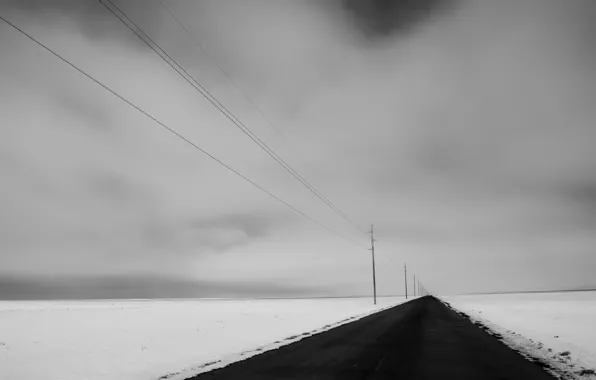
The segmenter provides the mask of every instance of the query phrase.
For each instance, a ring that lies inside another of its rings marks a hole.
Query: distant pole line
[[[371,249],[370,249],[372,253],[372,272],[373,286],[373,290],[374,304],[376,305],[377,301],[376,292],[376,280],[375,259],[375,251],[374,242],[376,241],[374,238],[374,225],[371,224],[371,229],[370,233],[371,237]]]
[[[314,219],[247,177],[236,170],[191,141],[187,138],[132,102],[109,87],[50,48],[2,16],[0,14],[0,19],[15,30],[19,32],[54,56],[74,69],[131,107],[156,123],[163,128],[195,149],[202,153],[242,179],[300,215],[353,245],[357,245],[346,237]]]
[[[132,20],[111,0],[98,0],[103,6],[119,20],[134,34],[144,43],[149,47],[188,83],[202,95],[230,121],[252,140],[253,142],[272,158],[290,174],[337,214],[360,231],[361,233],[365,233],[361,226],[355,222],[344,212],[335,205],[297,172],[253,132],[237,117],[215,97],[192,75],[163,49]]]

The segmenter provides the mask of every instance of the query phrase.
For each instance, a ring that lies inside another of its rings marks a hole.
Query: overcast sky
[[[119,6],[245,124],[353,220],[366,227],[375,223],[378,290],[382,294],[403,293],[403,262],[436,293],[451,293],[595,286],[596,253],[596,4],[591,0],[481,0],[373,2],[354,0],[169,0],[164,3],[191,33],[189,37],[158,1],[115,1]],[[126,281],[142,289],[147,282],[193,284],[204,290],[198,295],[358,295],[371,293],[369,238],[342,219],[272,160],[95,0],[0,0],[0,14],[213,155],[305,213],[355,242],[350,244],[290,210],[209,159],[0,21],[0,176],[0,278],[14,288],[34,281]],[[281,133],[277,132],[208,57],[206,50]]]

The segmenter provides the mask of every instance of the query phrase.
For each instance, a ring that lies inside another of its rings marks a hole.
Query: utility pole
[[[416,285],[416,277],[414,273],[413,278],[413,285],[414,287],[413,294],[415,298],[417,296]]]
[[[407,265],[405,262],[404,267],[404,271],[405,287],[405,296],[406,300],[408,298],[407,285]]]
[[[371,249],[370,249],[372,253],[372,265],[373,285],[373,290],[374,304],[376,305],[377,301],[376,300],[376,281],[375,264],[374,243],[375,242],[374,235],[374,225],[371,224],[371,232],[370,230],[371,238]]]

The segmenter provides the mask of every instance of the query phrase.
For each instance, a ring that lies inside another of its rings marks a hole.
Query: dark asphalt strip
[[[423,297],[310,337],[294,343],[209,372],[198,375],[192,379],[240,380],[259,379],[269,380],[292,379],[343,379],[347,380],[366,379],[508,379],[541,380],[554,379],[543,368],[528,361],[496,339],[432,297]]]

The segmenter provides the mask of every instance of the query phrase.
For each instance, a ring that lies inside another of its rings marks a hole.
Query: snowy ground
[[[373,306],[370,298],[350,299],[266,300],[188,300],[32,301],[0,301],[0,380],[44,379],[49,380],[145,380],[163,377],[169,380],[179,379],[297,340],[314,333],[402,302],[404,298],[380,298],[377,307]]]
[[[589,373],[596,368],[596,291],[585,291],[583,292],[530,293],[487,295],[472,295],[445,297],[440,297],[456,309],[465,313],[486,325],[494,331],[503,336],[503,340],[512,347],[546,361],[573,377],[594,377]]]

